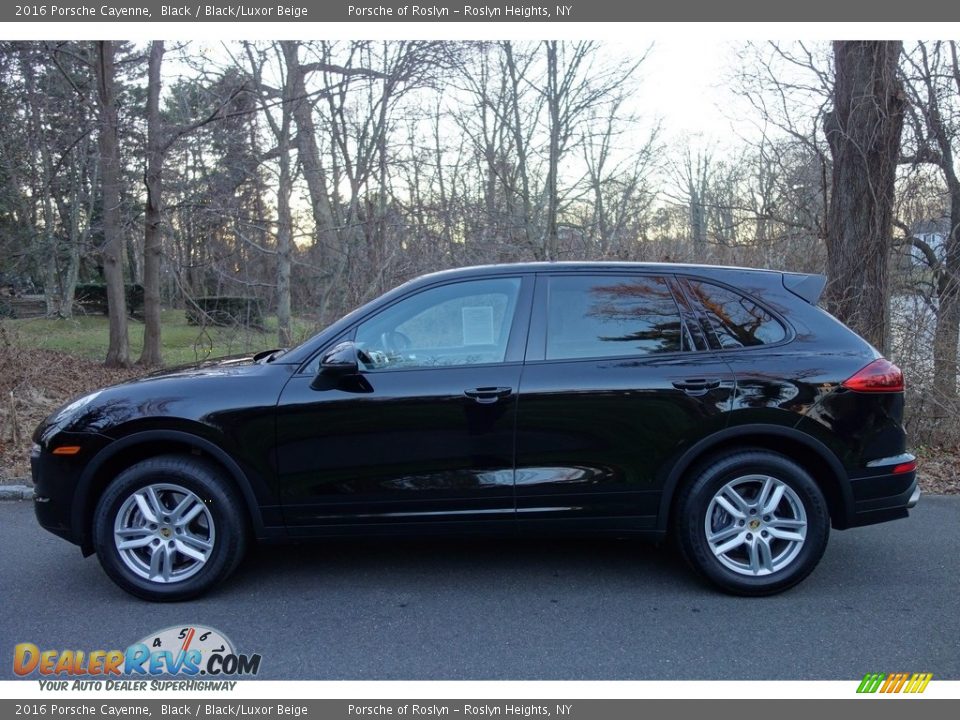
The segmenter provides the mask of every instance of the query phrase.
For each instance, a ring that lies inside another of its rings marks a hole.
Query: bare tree
[[[101,172],[102,221],[104,240],[101,252],[106,283],[109,318],[109,341],[105,365],[113,367],[127,367],[131,365],[123,267],[124,241],[121,224],[120,201],[120,171],[118,114],[115,83],[116,70],[115,55],[115,44],[111,41],[98,41],[96,45],[94,66],[97,90],[99,129],[98,136]]]
[[[276,145],[267,155],[277,158],[277,219],[275,224],[276,292],[276,307],[278,326],[278,343],[282,348],[292,345],[290,280],[291,276],[293,242],[293,221],[291,207],[294,168],[291,153],[293,146],[292,128],[295,105],[295,84],[291,80],[291,69],[283,61],[283,50],[279,43],[273,43],[266,47],[257,47],[246,41],[244,47],[253,88],[257,92],[263,114],[266,119]],[[272,67],[280,76],[279,91],[264,81],[264,71],[271,62],[275,63]],[[274,107],[275,99],[278,92],[280,102]],[[279,109],[279,118],[275,114],[274,109]]]
[[[545,223],[542,255],[547,260],[558,260],[559,242],[558,219],[561,209],[559,182],[560,163],[578,137],[578,127],[590,119],[597,107],[607,104],[619,105],[624,85],[644,61],[646,53],[629,63],[606,67],[598,61],[599,44],[592,42],[561,43],[557,41],[544,41],[543,47],[546,58],[545,80],[541,85],[547,112],[547,130],[548,134]]]
[[[960,137],[960,101],[960,65],[957,42],[919,43],[904,59],[906,81],[905,86],[909,102],[907,113],[911,147],[906,151],[902,161],[917,166],[925,165],[935,168],[945,185],[948,204],[947,229],[942,248],[935,248],[912,232],[909,227],[904,228],[912,244],[921,251],[934,276],[937,315],[934,336],[934,392],[938,397],[953,398],[957,396],[958,346],[960,339],[960,180],[955,163]]]
[[[589,190],[578,205],[583,206],[583,215],[590,218],[583,223],[585,237],[591,241],[590,250],[584,253],[585,257],[629,259],[636,256],[649,223],[649,215],[655,195],[649,186],[649,179],[659,155],[659,125],[654,127],[644,142],[633,144],[628,148],[618,147],[624,139],[624,123],[633,124],[635,117],[623,117],[622,104],[628,91],[624,89],[624,96],[592,115],[589,121],[581,131],[583,136],[581,141]]]
[[[681,159],[675,165],[676,182],[680,187],[681,196],[688,210],[689,216],[688,227],[695,262],[705,262],[707,258],[707,243],[710,195],[714,169],[713,150],[701,148],[694,149],[688,144]]]
[[[404,84],[413,85],[426,66],[437,59],[434,52],[439,43],[397,43],[397,54],[380,68],[354,61],[364,43],[355,43],[344,63],[334,62],[331,43],[306,44],[305,50],[315,56],[305,61],[301,60],[302,42],[284,40],[281,45],[289,87],[288,100],[297,131],[295,141],[297,156],[309,192],[314,228],[314,261],[322,274],[318,277],[321,315],[326,315],[326,306],[332,290],[341,279],[346,268],[350,240],[349,221],[343,217],[332,195],[328,171],[323,162],[314,115],[318,101],[325,100],[331,109],[330,124],[333,129],[343,107],[334,98],[344,99],[351,78],[381,83],[382,95],[375,99],[368,119],[372,148],[358,147],[356,160],[371,162],[378,153],[381,171],[386,171],[386,124],[393,99],[402,92]],[[385,201],[385,178],[381,177],[380,203]],[[352,163],[348,155],[342,159],[349,174]],[[348,145],[340,141],[336,148],[342,153]],[[322,80],[318,86],[310,80],[317,76]],[[333,137],[346,137],[339,132]],[[365,171],[356,176],[367,176]]]
[[[525,96],[528,91],[528,84],[536,86],[526,79],[534,58],[533,54],[518,55],[515,42],[510,41],[501,43],[507,80],[506,105],[513,142],[512,153],[516,169],[512,175],[514,179],[511,195],[512,204],[516,207],[515,214],[519,212],[519,223],[525,244],[533,250],[537,259],[545,259],[542,246],[537,243],[536,223],[532,185],[532,157],[531,144],[542,104],[542,99],[536,104],[525,110]]]
[[[146,112],[146,168],[144,180],[146,191],[146,201],[144,223],[144,272],[143,277],[145,325],[142,351],[138,362],[142,365],[155,366],[162,364],[161,340],[160,270],[162,248],[162,175],[164,146],[160,116],[161,66],[165,50],[163,40],[151,42],[149,57]]]
[[[223,97],[215,100],[209,112],[197,119],[171,127],[165,126],[162,121],[159,102],[162,85],[161,71],[165,50],[164,41],[152,41],[149,52],[146,112],[146,168],[144,176],[146,195],[144,226],[143,280],[145,325],[143,347],[138,363],[147,366],[162,365],[161,334],[160,272],[163,247],[163,169],[167,154],[177,141],[192,132],[222,117],[227,106],[243,88],[239,86],[231,87]]]
[[[826,295],[828,310],[879,348],[886,349],[888,342],[889,263],[891,243],[894,189],[903,120],[904,96],[897,69],[903,43],[888,41],[836,41],[833,46],[835,59],[835,78],[832,109],[824,119],[824,127],[832,158],[832,175],[827,237],[830,280]]]
[[[91,179],[96,180],[97,163],[90,150],[94,127],[90,119],[92,83],[90,79],[91,66],[82,43],[26,43],[13,43],[2,49],[6,58],[14,61],[22,85],[16,96],[22,109],[8,116],[8,123],[19,125],[22,141],[11,135],[12,127],[4,128],[8,143],[21,142],[30,161],[4,163],[4,170],[11,186],[29,190],[28,205],[34,206],[22,230],[32,235],[28,253],[19,255],[24,263],[38,268],[44,291],[47,315],[51,317],[69,317],[73,310],[74,293],[79,269],[81,248],[88,239],[92,206]]]
[[[733,87],[754,111],[758,132],[745,140],[745,181],[750,190],[744,199],[746,213],[756,225],[755,234],[758,241],[767,241],[762,246],[764,262],[783,265],[813,272],[823,272],[827,265],[824,258],[831,165],[830,151],[822,125],[831,106],[834,83],[833,57],[828,45],[766,42],[746,44],[740,51],[740,60]]]

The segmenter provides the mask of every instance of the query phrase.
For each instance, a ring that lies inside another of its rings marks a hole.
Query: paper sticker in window
[[[462,307],[463,344],[467,346],[472,345],[491,345],[495,344],[493,310],[492,306],[475,306],[471,307]]]

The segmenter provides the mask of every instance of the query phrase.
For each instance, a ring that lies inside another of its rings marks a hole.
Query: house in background
[[[943,261],[946,241],[950,230],[950,220],[946,216],[937,219],[920,221],[914,224],[911,228],[912,235],[927,244],[934,252],[939,261]],[[929,264],[923,251],[911,244],[908,247],[911,264],[914,266],[929,267]]]

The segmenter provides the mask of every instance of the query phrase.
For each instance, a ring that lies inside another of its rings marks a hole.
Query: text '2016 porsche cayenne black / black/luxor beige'
[[[772,594],[797,584],[813,570],[826,548],[829,531],[905,517],[918,498],[914,457],[907,452],[903,426],[903,373],[875,349],[816,305],[825,282],[821,276],[710,266],[612,263],[540,263],[458,269],[417,278],[353,312],[298,347],[165,372],[86,395],[54,413],[36,429],[32,461],[39,523],[98,557],[108,576],[131,593],[153,600],[178,600],[198,595],[228,577],[251,541],[340,536],[456,532],[511,534],[593,532],[673,538],[697,573],[723,590],[744,595]]]

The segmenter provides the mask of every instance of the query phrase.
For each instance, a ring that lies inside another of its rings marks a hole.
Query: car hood
[[[149,373],[141,378],[131,381],[136,382],[159,378],[222,373],[229,373],[237,368],[269,362],[282,358],[287,348],[275,348],[251,353],[243,353],[197,361],[159,370]]]
[[[248,353],[222,357],[184,364],[152,372],[142,377],[129,381],[133,383],[151,382],[158,379],[223,374],[233,374],[242,369],[255,364],[271,351],[254,354]]]
[[[273,403],[292,366],[270,366],[263,361],[274,351],[230,356],[166,369],[98,390],[78,398],[52,412],[37,428],[33,440],[44,445],[55,434],[63,431],[103,433],[107,429],[134,420],[169,417],[199,420],[212,413],[247,403],[262,395],[267,402]]]

